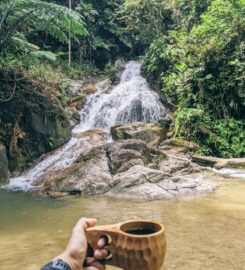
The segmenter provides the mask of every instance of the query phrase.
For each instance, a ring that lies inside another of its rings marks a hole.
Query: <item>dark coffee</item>
[[[139,229],[127,230],[126,233],[136,235],[145,235],[152,234],[156,232],[156,230],[147,228],[145,229]]]

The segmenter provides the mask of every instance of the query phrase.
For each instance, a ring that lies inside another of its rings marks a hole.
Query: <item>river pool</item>
[[[41,265],[48,261],[60,252],[64,247],[68,238],[73,225],[78,218],[82,216],[98,218],[100,224],[115,223],[130,219],[148,219],[159,220],[166,226],[167,236],[167,254],[163,269],[190,270],[245,270],[245,181],[232,181],[232,183],[225,186],[213,194],[176,201],[154,201],[140,202],[99,197],[86,198],[70,197],[57,199],[45,198],[39,198],[32,194],[0,190],[0,270],[39,270]],[[116,268],[107,267],[111,270]]]

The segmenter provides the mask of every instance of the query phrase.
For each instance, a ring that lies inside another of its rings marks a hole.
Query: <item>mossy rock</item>
[[[31,84],[22,84],[24,83],[18,85],[16,92],[12,99],[6,102],[0,102],[0,140],[5,145],[9,164],[9,168],[11,172],[19,173],[29,166],[32,162],[43,154],[53,150],[62,145],[70,139],[71,135],[71,126],[68,118],[58,100],[55,101],[40,93],[39,93],[31,88]],[[0,90],[4,91],[8,85],[1,85]]]

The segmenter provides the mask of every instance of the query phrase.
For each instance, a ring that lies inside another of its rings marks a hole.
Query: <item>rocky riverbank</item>
[[[47,194],[53,196],[61,196],[67,194],[72,194],[89,195],[102,194],[110,196],[118,196],[138,198],[157,199],[168,199],[214,191],[218,187],[215,183],[207,181],[203,176],[203,168],[192,162],[188,153],[195,146],[187,142],[182,142],[174,140],[165,140],[161,134],[166,134],[167,130],[164,130],[162,125],[162,132],[159,133],[159,124],[152,124],[134,123],[130,124],[117,126],[112,128],[112,132],[120,134],[123,132],[130,134],[131,139],[124,139],[119,136],[120,140],[109,143],[93,148],[88,151],[81,154],[71,166],[48,175],[44,175],[35,183],[37,192],[41,194]],[[153,140],[156,145],[151,145]]]

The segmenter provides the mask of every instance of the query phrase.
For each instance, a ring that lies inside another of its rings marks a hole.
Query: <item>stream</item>
[[[161,221],[166,226],[167,236],[167,253],[165,263],[162,269],[189,270],[245,270],[245,182],[234,180],[215,193],[199,197],[181,200],[140,202],[99,197],[82,198],[78,197],[69,197],[57,199],[45,198],[38,198],[30,193],[0,191],[0,268],[4,270],[39,270],[40,266],[54,257],[64,248],[74,223],[80,216],[93,217],[98,219],[99,224],[115,223],[130,219],[149,219]],[[116,270],[116,268],[108,267],[109,270]]]

